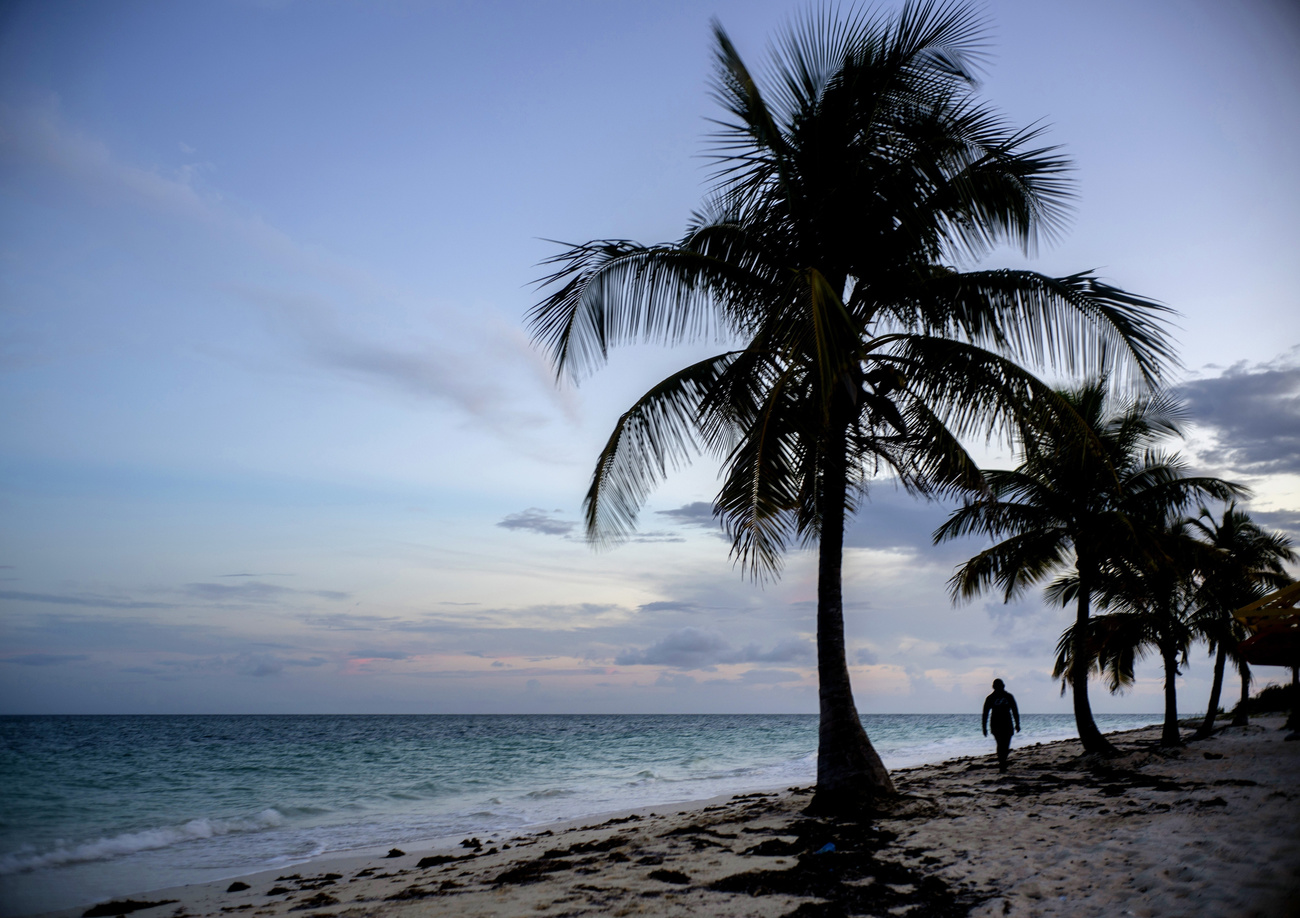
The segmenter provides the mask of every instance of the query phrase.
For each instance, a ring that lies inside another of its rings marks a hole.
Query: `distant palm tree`
[[[1191,624],[1207,642],[1215,658],[1213,681],[1204,721],[1192,738],[1205,738],[1212,734],[1220,700],[1226,661],[1230,657],[1244,674],[1244,694],[1249,691],[1249,667],[1236,653],[1237,643],[1246,637],[1243,627],[1232,616],[1233,611],[1292,581],[1283,565],[1297,560],[1291,540],[1283,534],[1266,532],[1232,502],[1218,519],[1204,506],[1197,517],[1188,521],[1189,529],[1215,549],[1214,555],[1203,571],[1197,596],[1198,608]],[[1238,706],[1242,716],[1246,717],[1244,703]]]
[[[961,565],[949,582],[954,598],[971,598],[996,585],[1007,602],[1054,573],[1064,572],[1066,578],[1051,589],[1051,598],[1076,604],[1076,618],[1065,654],[1062,691],[1071,686],[1076,724],[1085,752],[1111,754],[1115,749],[1095,725],[1086,688],[1094,655],[1090,646],[1089,610],[1110,564],[1126,557],[1138,557],[1150,550],[1139,535],[1147,520],[1210,497],[1225,499],[1243,490],[1219,479],[1187,477],[1181,463],[1155,449],[1162,439],[1179,433],[1180,408],[1166,396],[1114,397],[1104,379],[1059,394],[1072,409],[1079,424],[1040,428],[1022,440],[1020,464],[1013,470],[987,470],[983,474],[988,497],[974,499],[954,512],[934,534],[935,542],[975,533],[1003,539]]]
[[[1021,269],[960,272],[949,266],[1009,239],[1026,248],[1058,226],[1067,194],[1064,160],[975,101],[970,61],[980,47],[981,28],[973,12],[957,4],[907,3],[897,15],[810,13],[777,40],[772,74],[761,87],[717,24],[714,92],[728,113],[717,137],[718,183],[680,242],[651,245],[612,239],[575,245],[551,259],[553,292],[529,316],[560,373],[576,378],[602,364],[614,343],[722,338],[733,346],[662,380],[622,415],[601,454],[585,502],[587,536],[596,543],[616,542],[630,532],[641,504],[660,478],[702,449],[722,461],[722,485],[713,509],[733,541],[733,556],[752,577],[774,576],[791,541],[818,546],[817,642],[821,722],[814,812],[857,805],[894,789],[863,728],[851,690],[843,626],[841,573],[844,521],[865,499],[868,480],[885,471],[920,493],[981,486],[977,469],[958,438],[1002,433],[1058,406],[1053,393],[1020,365],[1029,362],[1074,370],[1121,365],[1139,379],[1154,380],[1170,358],[1157,305],[1082,274],[1057,279]]]
[[[1098,607],[1113,610],[1088,621],[1088,640],[1077,642],[1072,625],[1061,637],[1054,675],[1061,678],[1074,668],[1074,651],[1082,642],[1091,656],[1084,664],[1107,676],[1110,690],[1115,693],[1135,681],[1135,662],[1154,649],[1162,660],[1164,676],[1164,713],[1161,746],[1174,747],[1182,745],[1178,722],[1176,681],[1180,663],[1186,666],[1189,649],[1197,634],[1193,624],[1198,578],[1212,558],[1212,548],[1187,534],[1187,523],[1172,509],[1143,520],[1144,513],[1130,515],[1131,541],[1127,551],[1113,553],[1101,564],[1093,585]],[[1078,596],[1078,575],[1066,575],[1049,586],[1049,595],[1067,601]]]

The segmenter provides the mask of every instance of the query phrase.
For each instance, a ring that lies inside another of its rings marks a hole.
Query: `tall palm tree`
[[[1159,441],[1179,432],[1180,408],[1166,396],[1140,396],[1128,399],[1113,397],[1106,381],[1100,379],[1059,395],[1072,408],[1078,424],[1036,429],[1020,443],[1021,461],[1015,469],[983,472],[988,496],[966,502],[934,533],[935,542],[975,533],[1003,539],[963,564],[949,582],[955,599],[969,599],[996,585],[1008,602],[1055,572],[1065,572],[1075,583],[1071,590],[1060,584],[1050,595],[1077,604],[1065,676],[1071,688],[1077,729],[1085,752],[1113,754],[1114,748],[1095,725],[1088,696],[1090,609],[1109,565],[1128,556],[1138,557],[1149,550],[1137,537],[1148,519],[1210,497],[1225,499],[1243,490],[1218,479],[1189,477],[1179,461],[1157,451]]]
[[[980,486],[976,468],[960,438],[1006,432],[1058,407],[1055,396],[1021,365],[1028,362],[1074,370],[1115,365],[1139,380],[1154,380],[1171,358],[1156,305],[1084,274],[1055,278],[1024,270],[959,271],[949,266],[1009,239],[1027,249],[1058,226],[1068,194],[1064,160],[975,100],[971,67],[983,29],[973,13],[959,4],[909,3],[896,15],[809,13],[777,40],[770,75],[760,85],[716,22],[714,92],[726,111],[717,136],[715,188],[679,242],[651,245],[607,239],[571,246],[552,259],[551,294],[530,313],[531,326],[561,374],[577,379],[605,362],[609,345],[719,338],[732,346],[661,381],[621,416],[599,458],[585,502],[587,536],[599,545],[626,537],[649,490],[671,469],[704,450],[722,461],[722,484],[713,509],[733,541],[733,556],[751,577],[774,576],[791,541],[818,547],[817,635],[820,720],[816,811],[864,803],[894,788],[856,713],[845,652],[841,578],[844,520],[861,505],[872,477],[887,472],[918,493]]]
[[[1212,734],[1220,700],[1226,661],[1229,657],[1248,674],[1248,666],[1236,656],[1236,644],[1247,636],[1231,613],[1268,592],[1292,582],[1283,565],[1298,560],[1289,538],[1283,534],[1266,532],[1233,502],[1217,518],[1203,505],[1198,516],[1187,521],[1189,528],[1216,551],[1203,572],[1198,595],[1198,609],[1192,625],[1206,641],[1215,658],[1213,679],[1205,719],[1192,738],[1205,738]],[[1248,692],[1250,678],[1246,675],[1245,684]]]

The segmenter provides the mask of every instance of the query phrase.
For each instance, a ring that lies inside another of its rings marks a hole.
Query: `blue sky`
[[[743,581],[704,513],[716,472],[704,462],[672,478],[646,506],[640,539],[611,552],[592,553],[575,525],[591,464],[618,413],[658,378],[690,360],[691,349],[626,348],[581,388],[557,388],[522,326],[550,239],[675,239],[707,186],[709,17],[717,15],[754,66],[794,3],[39,3],[0,6],[0,684],[0,712],[815,711],[812,558],[794,553],[780,582],[762,588]],[[1077,201],[1071,232],[1031,261],[1050,274],[1090,269],[1179,310],[1180,383],[1197,421],[1185,449],[1199,468],[1251,483],[1260,520],[1300,535],[1300,177],[1300,16],[1285,2],[1003,2],[987,4],[990,38],[984,95],[1020,125],[1042,120],[1076,163]],[[1005,678],[1025,710],[1068,711],[1049,675],[1052,648],[1067,616],[1037,601],[951,606],[943,582],[977,544],[928,547],[944,508],[916,503],[883,485],[849,533],[847,626],[859,706],[866,711],[975,711],[994,674]],[[1158,710],[1155,662],[1128,696],[1095,699],[1098,710]],[[1184,708],[1203,706],[1209,667],[1199,650],[1184,681]],[[1010,250],[989,263],[1022,263]]]

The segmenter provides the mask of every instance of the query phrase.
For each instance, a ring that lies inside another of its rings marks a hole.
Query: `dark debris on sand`
[[[955,889],[939,878],[876,856],[897,840],[895,834],[855,820],[833,820],[806,818],[795,821],[779,834],[798,836],[794,843],[772,838],[749,849],[744,854],[797,856],[796,864],[791,868],[748,871],[715,881],[707,888],[718,892],[757,895],[775,894],[821,901],[803,903],[785,918],[834,918],[853,915],[878,915],[893,911],[931,918],[961,918],[986,897],[968,891]]]
[[[153,901],[147,901],[126,899],[97,904],[82,914],[84,918],[105,918],[105,916],[116,916],[173,903],[179,900],[172,899]]]

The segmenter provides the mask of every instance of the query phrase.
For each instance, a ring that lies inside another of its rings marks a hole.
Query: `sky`
[[[558,386],[524,326],[553,240],[676,239],[708,189],[710,17],[718,17],[752,68],[761,69],[769,38],[805,6],[766,0],[702,2],[66,2],[0,5],[0,713],[816,712],[814,556],[795,550],[775,584],[745,581],[709,515],[718,470],[704,460],[672,476],[648,501],[636,538],[613,551],[593,551],[581,537],[580,508],[595,457],[619,414],[656,381],[704,351],[629,346],[581,386]],[[1005,249],[984,260],[1060,274],[1088,270],[1176,309],[1177,389],[1194,419],[1182,451],[1197,470],[1250,484],[1255,518],[1300,540],[1300,251],[1300,13],[1284,2],[990,0],[982,96],[1021,126],[1041,122],[1076,165],[1071,229],[1032,258]],[[846,535],[846,627],[856,698],[862,712],[974,712],[998,675],[1028,711],[1069,712],[1050,673],[1054,647],[1071,615],[1032,594],[1010,605],[993,596],[954,606],[945,581],[982,542],[929,544],[948,507],[917,502],[881,481]],[[1097,711],[1159,711],[1160,665],[1148,659],[1124,696],[1092,690]],[[1184,712],[1204,710],[1211,662],[1199,647],[1179,683]],[[1013,463],[1005,446],[972,444],[991,466]]]

